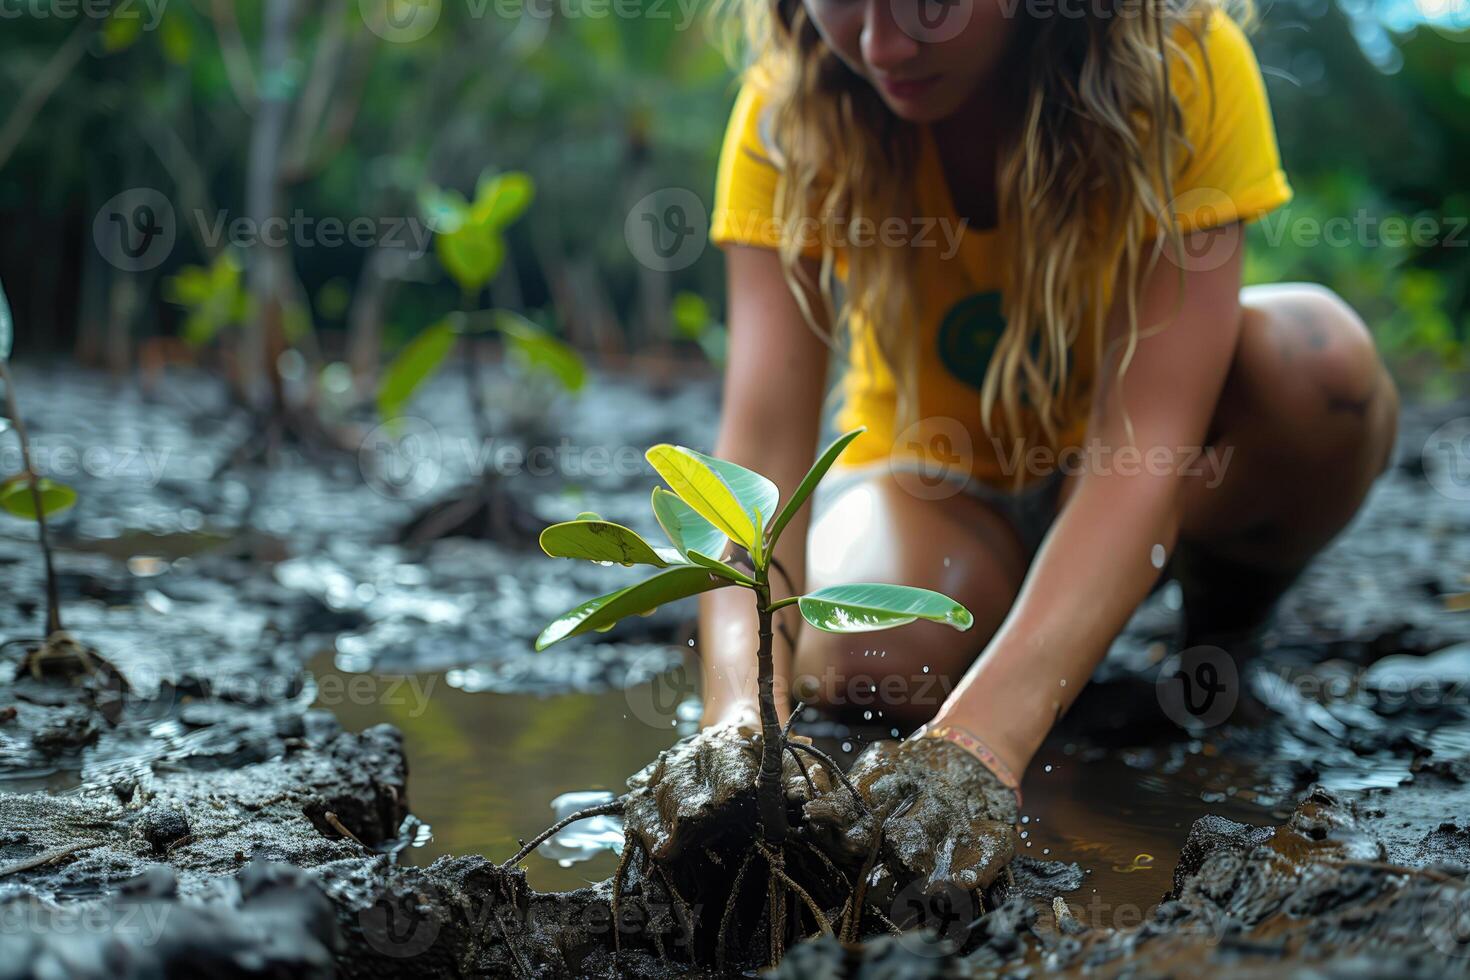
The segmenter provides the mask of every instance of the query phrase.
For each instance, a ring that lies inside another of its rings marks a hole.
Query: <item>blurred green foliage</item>
[[[673,274],[642,267],[624,237],[633,204],[660,188],[688,188],[707,204],[734,86],[701,7],[647,0],[608,3],[534,0],[404,4],[401,0],[234,0],[228,3],[117,6],[102,20],[29,13],[6,21],[0,72],[0,260],[34,347],[69,343],[85,359],[122,356],[147,337],[176,334],[207,345],[279,306],[275,328],[321,370],[347,361],[359,376],[483,288],[494,307],[521,311],[579,350],[607,358],[682,345],[722,357],[723,264],[715,248]],[[1269,6],[1254,37],[1296,201],[1252,227],[1249,279],[1322,281],[1348,298],[1413,378],[1443,390],[1464,370],[1470,323],[1470,235],[1457,225],[1470,210],[1463,163],[1470,155],[1470,34],[1423,26],[1395,34],[1371,0],[1281,0]],[[122,190],[156,188],[174,206],[177,240],[158,268],[136,273],[112,268],[92,242],[98,210]],[[221,233],[263,200],[280,215],[372,224],[370,240],[328,243],[324,234],[293,239],[279,252],[287,283],[265,268],[263,247]],[[1389,244],[1354,231],[1344,245],[1309,243],[1302,229],[1363,215],[1380,231],[1392,220],[1435,222],[1432,240]],[[503,181],[487,204],[485,181]]]

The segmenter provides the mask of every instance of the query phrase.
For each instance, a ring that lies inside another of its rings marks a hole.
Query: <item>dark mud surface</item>
[[[122,701],[57,680],[11,679],[24,644],[0,647],[0,944],[2,976],[299,975],[670,975],[711,959],[710,909],[681,907],[702,881],[721,897],[735,874],[726,856],[687,859],[674,895],[634,860],[613,929],[613,854],[566,867],[535,853],[512,870],[497,866],[551,819],[550,798],[571,790],[625,791],[624,779],[688,729],[695,708],[687,650],[691,610],[678,608],[533,656],[528,642],[551,615],[624,580],[623,570],[576,566],[474,540],[405,548],[396,532],[484,465],[504,467],[520,505],[548,522],[591,508],[649,532],[642,447],[666,439],[707,446],[715,423],[715,389],[697,384],[663,396],[615,379],[542,420],[517,418],[513,390],[496,388],[506,431],[543,432],[486,448],[474,441],[452,384],[432,391],[413,444],[349,414],[337,420],[363,454],[281,451],[274,468],[226,465],[249,431],[207,382],[181,377],[153,397],[91,375],[28,369],[17,380],[43,470],[78,487],[82,502],[60,524],[57,562],[68,628],[112,661],[131,683]],[[1290,593],[1260,658],[1214,663],[1220,702],[1182,719],[1168,645],[1176,614],[1167,587],[1139,611],[1098,676],[1028,773],[1019,859],[976,917],[948,902],[876,881],[871,907],[911,931],[852,947],[822,938],[792,946],[781,969],[789,976],[958,976],[1010,974],[1437,976],[1470,973],[1470,614],[1450,610],[1470,584],[1470,494],[1448,493],[1424,444],[1439,423],[1470,412],[1462,405],[1406,411],[1397,467],[1376,488],[1367,509]],[[34,638],[44,612],[41,567],[28,527],[0,523],[0,641]],[[887,728],[812,718],[798,727],[844,761]],[[738,928],[726,970],[762,967],[769,936]]]

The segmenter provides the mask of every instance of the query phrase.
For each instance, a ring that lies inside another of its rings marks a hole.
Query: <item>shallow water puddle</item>
[[[408,793],[412,812],[431,827],[433,838],[422,846],[405,849],[401,861],[425,866],[441,855],[481,854],[500,862],[514,855],[519,844],[554,823],[553,799],[567,792],[597,790],[623,792],[626,778],[678,738],[672,728],[655,729],[636,718],[623,691],[542,698],[466,692],[451,686],[444,673],[394,677],[338,672],[329,653],[313,658],[309,668],[320,686],[316,706],[331,709],[346,728],[354,731],[386,721],[402,730],[409,770]],[[609,876],[617,865],[611,851],[564,869],[557,862],[535,854],[524,862],[530,884],[540,890],[565,890]]]
[[[559,816],[606,797],[569,800],[555,813],[552,801],[565,794],[595,791],[622,792],[626,778],[675,740],[678,732],[642,722],[629,702],[645,692],[566,695],[548,698],[464,692],[452,686],[444,673],[401,678],[339,672],[328,652],[310,665],[319,685],[317,706],[330,708],[349,730],[387,721],[403,730],[409,769],[409,798],[413,812],[433,829],[431,841],[404,851],[402,861],[423,866],[442,855],[482,854],[499,861],[511,856],[522,840],[548,827]],[[1135,925],[1171,885],[1174,862],[1194,820],[1208,812],[1256,824],[1272,822],[1270,805],[1253,801],[1251,792],[1217,793],[1211,789],[1249,778],[1201,746],[1181,766],[1133,767],[1118,754],[1084,762],[1062,744],[1046,745],[1026,785],[1022,853],[1043,860],[1076,861],[1088,873],[1085,885],[1067,898],[1078,918],[1100,925]],[[531,885],[542,890],[566,890],[611,875],[617,861],[610,850],[565,868],[543,851],[525,860]],[[845,738],[831,749],[848,761],[861,749],[860,738]],[[588,821],[575,828],[602,841],[611,828]]]

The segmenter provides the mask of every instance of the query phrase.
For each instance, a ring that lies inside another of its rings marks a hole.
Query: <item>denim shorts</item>
[[[908,460],[885,460],[848,467],[834,467],[818,489],[813,502],[814,514],[847,488],[888,472],[907,489],[908,480],[918,481],[912,485],[915,495],[926,499],[939,500],[962,493],[992,507],[1013,527],[1021,541],[1028,564],[1035,555],[1058,512],[1059,493],[1067,474],[1059,469],[1015,492],[979,480],[967,473],[939,474],[926,473],[921,466]]]

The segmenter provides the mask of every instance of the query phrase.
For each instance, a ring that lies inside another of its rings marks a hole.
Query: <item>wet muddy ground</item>
[[[395,531],[480,470],[498,467],[519,506],[549,522],[590,508],[650,532],[642,448],[663,439],[708,446],[715,422],[715,388],[702,382],[661,394],[615,378],[538,419],[524,418],[513,386],[496,386],[500,430],[522,434],[486,447],[464,421],[463,394],[446,381],[414,408],[421,420],[388,432],[364,416],[337,419],[361,454],[283,449],[272,466],[228,463],[250,428],[206,380],[181,376],[154,396],[86,373],[26,369],[17,380],[42,469],[78,487],[82,503],[60,523],[58,560],[67,626],[123,670],[132,691],[102,712],[81,688],[27,678],[8,682],[19,649],[6,646],[0,728],[0,938],[7,974],[144,975],[169,967],[243,975],[682,973],[689,949],[678,945],[678,908],[653,909],[614,957],[607,927],[615,855],[590,834],[508,871],[493,867],[553,819],[552,799],[578,791],[623,792],[625,778],[690,729],[698,710],[688,652],[693,608],[674,608],[538,655],[528,643],[550,616],[625,579],[622,569],[583,567],[468,539],[405,547]],[[904,923],[933,929],[846,949],[829,939],[796,946],[782,967],[792,976],[1087,971],[1137,975],[1391,972],[1427,976],[1470,972],[1470,789],[1470,613],[1452,609],[1470,584],[1470,501],[1424,448],[1443,421],[1470,414],[1466,404],[1407,411],[1397,465],[1360,517],[1289,595],[1261,659],[1209,665],[1235,678],[1201,714],[1180,717],[1181,680],[1159,672],[1175,617],[1168,588],[1141,609],[1095,681],[1042,751],[1027,779],[1020,864],[979,921],[919,902]],[[29,527],[0,523],[0,641],[34,636],[43,614],[41,569]],[[812,717],[800,728],[845,762],[887,729]]]

